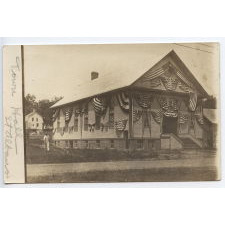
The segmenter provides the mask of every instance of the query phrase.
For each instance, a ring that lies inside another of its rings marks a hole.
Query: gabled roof
[[[156,65],[167,57],[170,57],[183,72],[187,77],[190,82],[194,83],[195,86],[203,96],[208,97],[207,93],[200,84],[194,76],[174,51],[173,50],[168,53],[160,56],[156,54],[152,54],[150,58],[145,58],[141,63],[129,65],[129,67],[122,64],[122,62],[115,64],[112,69],[109,64],[110,69],[110,73],[100,74],[99,78],[82,84],[74,87],[74,92],[70,96],[66,96],[62,99],[53,105],[51,108],[55,108],[64,105],[84,99],[91,97],[123,88],[130,86],[138,79],[151,69]]]
[[[25,117],[29,117],[35,114],[38,114],[41,118],[42,116],[36,111],[32,111],[32,112],[26,115],[25,116]]]

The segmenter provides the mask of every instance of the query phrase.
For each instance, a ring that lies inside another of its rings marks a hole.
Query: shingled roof
[[[198,90],[204,97],[208,97],[208,94],[190,71],[185,65],[175,52],[173,50],[168,53],[160,55],[158,54],[154,54],[142,61],[141,63],[129,65],[130,66],[123,65],[123,62],[114,63],[113,66],[109,66],[109,72],[105,70],[105,74],[103,71],[99,70],[99,78],[81,84],[74,87],[74,92],[70,96],[66,96],[62,99],[53,105],[51,108],[55,108],[61,106],[84,99],[112,91],[130,86],[138,79],[158,63],[162,60],[167,57],[171,57],[187,77],[186,78],[191,82],[195,84],[195,86]]]

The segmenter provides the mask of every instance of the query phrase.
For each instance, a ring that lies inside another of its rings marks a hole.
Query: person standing
[[[49,145],[49,135],[46,133],[45,132],[44,138],[43,138],[46,151],[48,152],[50,150]]]

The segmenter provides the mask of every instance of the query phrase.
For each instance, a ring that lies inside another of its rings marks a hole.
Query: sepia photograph
[[[158,43],[156,44],[109,44],[55,45],[22,45],[23,73],[23,98],[25,183],[117,182],[215,181],[220,179],[219,96],[219,43]]]

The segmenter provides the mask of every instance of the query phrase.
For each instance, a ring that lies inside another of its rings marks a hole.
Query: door
[[[168,117],[164,115],[163,117],[162,132],[164,134],[168,133],[172,133],[176,135],[177,135],[177,130],[178,118],[176,117]]]

